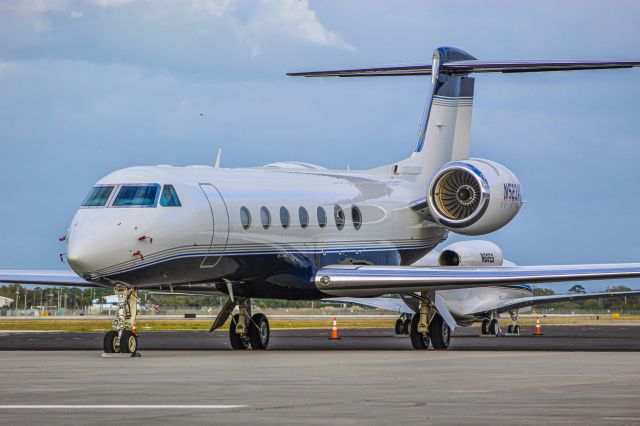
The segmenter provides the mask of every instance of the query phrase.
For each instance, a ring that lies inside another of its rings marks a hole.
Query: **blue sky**
[[[61,268],[58,255],[65,247],[56,239],[64,234],[75,210],[95,181],[112,170],[139,164],[212,164],[218,148],[222,148],[224,167],[264,164],[280,160],[306,161],[337,168],[367,168],[408,156],[414,147],[427,84],[426,78],[352,79],[297,79],[285,76],[286,71],[429,61],[435,46],[455,45],[482,59],[640,59],[640,3],[632,1],[507,2],[503,1],[265,1],[92,0],[33,0],[0,4],[0,268]],[[482,75],[477,78],[472,135],[472,155],[497,161],[516,171],[525,188],[526,207],[510,225],[487,237],[501,245],[507,257],[520,264],[640,261],[639,187],[640,131],[640,69],[529,75]],[[587,284],[590,290],[609,284]]]

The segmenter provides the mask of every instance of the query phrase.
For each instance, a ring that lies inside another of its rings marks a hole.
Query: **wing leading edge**
[[[332,265],[321,268],[315,276],[315,286],[326,294],[341,297],[373,297],[387,294],[488,286],[493,285],[528,284],[594,280],[621,279],[640,278],[640,263],[622,264],[562,265],[544,266],[511,266],[474,268],[476,267],[427,267],[371,265],[360,266],[342,265]]]

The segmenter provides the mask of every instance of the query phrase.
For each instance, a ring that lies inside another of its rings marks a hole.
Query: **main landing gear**
[[[431,300],[426,293],[422,293],[418,298],[420,302],[420,312],[412,316],[409,333],[412,345],[414,349],[427,349],[430,343],[434,349],[441,350],[448,349],[450,344],[451,330],[440,314],[438,314]]]
[[[492,313],[490,318],[483,319],[481,327],[481,335],[491,335],[498,336],[501,331],[499,321],[496,314]]]
[[[265,314],[259,313],[251,315],[251,307],[250,300],[246,298],[235,298],[235,300],[229,299],[216,318],[210,330],[212,331],[224,324],[237,305],[239,309],[239,313],[232,316],[229,331],[230,346],[235,350],[245,350],[250,347],[255,350],[264,350],[268,347],[270,336],[270,329],[268,320]]]
[[[407,335],[410,333],[411,323],[411,315],[406,314],[402,314],[400,318],[397,319],[395,326],[395,334],[398,335]]]
[[[113,330],[106,333],[103,342],[103,349],[105,353],[125,353],[136,354],[138,346],[136,328],[135,322],[137,310],[137,300],[138,302],[137,290],[131,287],[120,284],[115,287],[115,293],[118,297],[118,308],[116,317],[113,321],[112,326]]]

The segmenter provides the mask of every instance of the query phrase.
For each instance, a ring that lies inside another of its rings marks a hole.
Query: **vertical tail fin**
[[[469,154],[471,124],[474,88],[474,79],[465,75],[452,75],[441,71],[445,64],[458,61],[474,60],[475,58],[460,49],[445,47],[440,47],[434,52],[432,67],[431,82],[419,132],[417,145],[414,153],[410,159],[411,163],[422,167],[421,175],[431,176],[442,164],[454,160],[468,158]]]
[[[416,150],[409,158],[393,165],[393,172],[399,174],[418,175],[418,180],[426,182],[440,166],[450,161],[469,158],[471,115],[474,87],[474,79],[468,76],[472,73],[519,73],[607,69],[640,67],[640,61],[620,60],[547,60],[488,61],[478,60],[462,50],[451,47],[440,47],[434,52],[431,64],[419,64],[289,73],[292,76],[317,77],[366,77],[389,76],[431,76],[431,82],[419,134]],[[388,170],[386,166],[380,169]]]

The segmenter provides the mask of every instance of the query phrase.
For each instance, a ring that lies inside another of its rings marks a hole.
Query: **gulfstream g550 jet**
[[[291,76],[319,77],[430,76],[428,98],[415,151],[406,159],[368,170],[330,170],[307,163],[278,163],[256,168],[143,166],[122,169],[105,176],[94,186],[71,222],[67,236],[67,259],[75,274],[55,271],[0,271],[1,282],[113,287],[119,298],[119,310],[104,340],[105,352],[134,352],[137,348],[135,321],[137,291],[143,289],[194,294],[225,294],[230,298],[213,323],[212,330],[224,324],[237,307],[239,312],[231,317],[230,339],[233,349],[266,349],[269,339],[269,324],[264,314],[251,314],[250,298],[271,298],[308,300],[334,298],[395,308],[412,317],[408,327],[413,347],[446,349],[454,326],[482,318],[489,333],[497,327],[497,315],[508,311],[515,322],[519,308],[555,299],[533,297],[528,284],[566,281],[640,277],[640,264],[521,266],[504,263],[500,248],[487,241],[475,241],[449,246],[430,262],[424,258],[452,232],[477,236],[501,229],[517,215],[523,204],[522,185],[514,173],[504,166],[489,160],[468,158],[475,81],[471,74],[490,72],[514,73],[640,67],[640,61],[481,61],[456,48],[436,48],[431,64],[295,73]],[[400,295],[402,299],[373,299],[386,294]],[[611,294],[588,295],[602,298]]]

